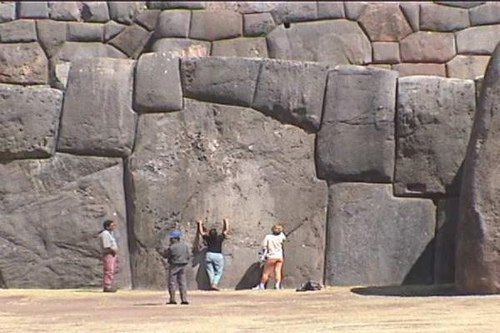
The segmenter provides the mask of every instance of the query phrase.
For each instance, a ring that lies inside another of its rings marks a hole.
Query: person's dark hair
[[[216,238],[217,236],[217,230],[215,228],[211,228],[213,229],[210,229],[209,233],[209,237],[212,238]]]
[[[104,230],[108,230],[110,226],[113,222],[112,220],[107,220],[103,222],[103,228]]]

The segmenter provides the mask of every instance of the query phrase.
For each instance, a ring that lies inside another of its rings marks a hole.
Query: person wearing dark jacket
[[[187,297],[186,269],[190,259],[191,255],[189,246],[185,243],[181,241],[182,233],[178,230],[174,230],[169,233],[170,244],[166,251],[160,253],[163,257],[167,259],[169,265],[168,274],[168,290],[170,298],[168,304],[177,304],[175,295],[176,283],[177,283],[180,292],[181,304],[185,305],[189,304]]]

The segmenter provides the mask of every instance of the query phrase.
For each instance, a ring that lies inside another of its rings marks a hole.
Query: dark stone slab
[[[109,44],[115,47],[124,53],[128,56],[135,59],[142,53],[153,33],[143,28],[139,24],[134,24],[126,28],[114,38],[109,41]]]

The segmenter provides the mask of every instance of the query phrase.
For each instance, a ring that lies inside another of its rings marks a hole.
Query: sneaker
[[[174,305],[178,303],[176,301],[172,301],[172,300],[166,303],[168,305]]]
[[[258,285],[252,288],[252,290],[265,290],[265,287],[261,284]]]
[[[108,293],[113,293],[117,291],[117,289],[115,288],[103,288],[103,292]]]
[[[220,291],[220,290],[216,285],[212,285],[211,288],[211,290],[216,291]]]
[[[187,305],[190,303],[187,301],[182,301],[181,304],[183,305]]]

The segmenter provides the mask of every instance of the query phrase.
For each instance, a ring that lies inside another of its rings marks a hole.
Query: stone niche
[[[220,285],[224,288],[247,288],[258,283],[260,271],[257,256],[261,241],[274,223],[282,223],[290,234],[285,249],[285,284],[291,288],[309,278],[321,281],[323,274],[324,246],[327,188],[325,182],[316,179],[314,167],[314,136],[297,127],[283,124],[252,109],[211,104],[185,99],[183,110],[179,112],[140,115],[135,149],[127,164],[127,186],[131,195],[132,219],[131,260],[135,288],[156,288],[165,286],[165,272],[156,248],[168,245],[168,232],[175,227],[183,231],[185,240],[193,246],[195,258],[188,274],[189,288],[205,288],[207,280],[204,269],[200,269],[204,256],[195,237],[197,219],[204,220],[207,228],[215,227],[221,230],[223,217],[230,220],[230,235],[224,246],[226,269]]]

